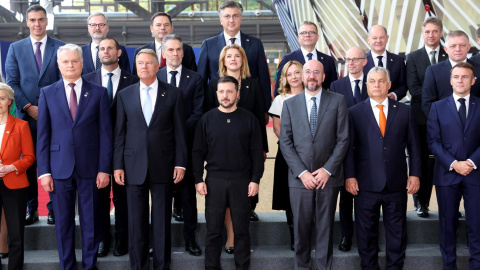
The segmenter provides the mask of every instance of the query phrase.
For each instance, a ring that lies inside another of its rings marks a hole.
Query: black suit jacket
[[[411,103],[412,110],[417,121],[421,125],[426,125],[427,119],[423,111],[421,106],[422,96],[422,89],[425,77],[425,73],[427,68],[431,65],[430,58],[426,51],[425,47],[423,47],[407,55],[406,59],[406,78],[407,84],[410,94],[412,98]],[[442,46],[441,45],[438,57],[438,62],[441,62],[449,58]]]
[[[480,64],[480,52],[470,58],[470,60],[475,62],[479,64]]]
[[[196,72],[197,70],[196,60],[195,55],[193,49],[190,45],[183,43],[183,47],[184,55],[182,61],[182,66],[188,69]],[[134,62],[132,74],[137,75],[136,64],[136,56],[140,50],[145,49],[151,49],[156,52],[155,43],[155,41],[153,41],[149,43],[136,49],[134,55]]]
[[[148,171],[153,183],[173,183],[172,177],[175,166],[187,168],[187,151],[184,113],[182,92],[164,82],[158,81],[158,92],[154,110],[149,126],[145,123],[140,98],[140,83],[133,84],[119,92],[117,96],[117,116],[114,135],[115,140],[114,149],[114,169],[125,169],[126,185],[140,185],[144,183]]]
[[[184,111],[186,119],[186,124],[187,138],[189,143],[192,143],[196,125],[203,113],[204,91],[204,86],[202,77],[197,73],[186,68],[182,66],[182,70],[180,76],[179,89],[183,94]],[[157,72],[157,77],[159,80],[168,84],[167,77],[167,67],[164,67]]]
[[[338,93],[343,95],[345,98],[346,103],[348,108],[349,108],[356,104],[355,101],[351,84],[349,76],[348,75],[346,76],[333,82],[332,83],[330,87],[330,91]],[[364,73],[363,82],[363,83],[361,91],[361,99],[362,101],[369,97],[368,96],[368,95],[366,83],[366,76]]]
[[[322,89],[329,89],[332,82],[338,79],[338,76],[336,71],[335,62],[332,57],[322,53],[320,51],[316,50],[317,55],[317,59],[323,64],[325,74],[325,78],[322,84]],[[278,95],[278,92],[277,92],[281,75],[281,72],[285,64],[289,61],[295,60],[299,62],[303,65],[305,64],[305,59],[301,49],[297,50],[284,56],[278,66],[276,73],[276,78],[274,96]]]
[[[382,59],[384,66],[389,70],[390,76],[390,80],[392,83],[389,93],[394,92],[397,97],[398,102],[405,97],[407,92],[406,77],[406,71],[405,62],[404,58],[398,55],[386,51],[387,57],[386,61]],[[367,54],[367,61],[368,59],[367,65],[363,68],[363,73],[368,75],[368,71],[375,66],[372,55],[370,50]]]
[[[95,65],[94,65],[91,53],[91,45],[92,41],[91,41],[86,45],[82,46],[83,60],[83,65],[82,74],[87,74],[91,72],[95,71]],[[120,45],[120,50],[121,48],[122,52],[119,58],[119,63],[120,69],[130,72],[130,64],[127,52],[126,53],[126,48],[122,45]]]

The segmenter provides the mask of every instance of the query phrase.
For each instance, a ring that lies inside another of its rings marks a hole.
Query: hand
[[[105,188],[110,182],[110,176],[108,174],[101,172],[100,171],[97,175],[96,182],[97,188],[100,189]]]
[[[410,194],[416,194],[419,189],[420,185],[420,181],[419,177],[413,176],[409,176],[407,180],[407,193]]]
[[[359,188],[358,187],[358,183],[356,178],[348,178],[346,179],[345,180],[345,187],[346,191],[352,194],[353,195],[358,195]]]
[[[388,94],[388,98],[393,99],[391,100],[396,100],[396,97],[394,93],[392,92]]]
[[[37,120],[38,114],[38,106],[35,106],[33,105],[29,107],[27,111],[28,115],[34,119]]]
[[[4,165],[0,163],[0,177],[3,177],[9,173],[14,171],[15,170],[15,166],[13,165]]]
[[[122,169],[118,169],[114,171],[114,176],[115,182],[119,185],[125,186],[125,177],[124,170]]]
[[[182,181],[184,177],[185,171],[183,168],[174,168],[173,178],[174,180],[174,184],[176,184]]]
[[[304,185],[306,189],[310,190],[315,188],[317,187],[317,183],[315,177],[308,171],[307,171],[301,175],[300,179]]]
[[[207,193],[207,187],[205,183],[206,182],[202,182],[197,184],[196,185],[196,190],[200,195],[205,196]]]
[[[265,162],[266,161],[267,155],[265,151],[263,151],[264,161]]]
[[[266,126],[269,122],[269,116],[268,112],[265,112],[265,124]]]
[[[452,164],[452,168],[459,174],[463,176],[465,176],[469,174],[473,169],[473,165],[468,161],[457,161]]]
[[[312,173],[316,180],[317,186],[316,188],[319,189],[319,188],[324,189],[324,188],[328,181],[330,177],[330,176],[326,171],[325,169],[321,168],[319,169],[318,169]]]
[[[53,192],[54,190],[54,184],[53,179],[50,174],[41,178],[41,184],[45,191],[48,192]]]
[[[259,188],[259,184],[258,184],[254,182],[250,182],[249,186],[248,187],[248,197],[252,197],[258,194]]]

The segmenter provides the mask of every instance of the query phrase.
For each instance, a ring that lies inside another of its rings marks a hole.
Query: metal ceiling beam
[[[136,3],[124,0],[114,0],[114,2],[119,4],[131,11],[139,17],[145,19],[143,20],[149,21],[152,15],[151,13],[137,4]]]

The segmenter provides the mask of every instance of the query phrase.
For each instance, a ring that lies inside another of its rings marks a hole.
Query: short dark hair
[[[120,46],[117,40],[113,38],[106,37],[106,38],[101,41],[108,40],[113,40],[115,44],[115,45],[117,52],[120,48]]]
[[[235,88],[238,92],[239,88],[239,83],[237,79],[232,76],[227,75],[223,77],[222,77],[218,80],[217,85],[221,83],[233,83],[235,86]]]
[[[243,5],[238,2],[231,0],[226,0],[228,1],[224,1],[219,7],[218,13],[219,12],[220,16],[222,11],[222,10],[226,8],[238,8],[240,11],[240,13],[243,13]]]
[[[171,25],[172,23],[171,15],[165,12],[156,12],[151,18],[151,25],[153,25],[154,20],[156,17],[163,16],[167,17],[169,20],[169,21]]]
[[[437,25],[440,29],[440,31],[443,31],[443,24],[441,20],[437,17],[433,16],[433,17],[426,18],[422,25],[422,29],[428,24],[432,24]]]
[[[467,62],[461,62],[452,67],[451,72],[450,70],[450,74],[452,73],[455,68],[463,68],[470,69],[472,72],[472,76],[475,77],[475,67],[469,63]]]
[[[42,6],[37,4],[38,5],[31,5],[26,11],[26,16],[28,19],[28,14],[31,12],[43,11],[43,14],[44,12],[45,16],[47,16],[47,12],[46,11]]]

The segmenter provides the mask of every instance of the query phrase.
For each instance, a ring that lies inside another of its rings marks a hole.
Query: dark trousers
[[[427,141],[427,125],[418,125],[419,134],[421,143],[421,160],[422,176],[420,180],[420,187],[416,194],[413,195],[415,205],[416,207],[418,203],[428,207],[430,202],[432,192],[433,182],[433,175],[435,163],[434,159],[429,158],[430,152]]]
[[[470,256],[469,265],[469,269],[480,269],[480,209],[479,205],[480,191],[480,186],[468,184],[462,182],[456,185],[444,186],[436,186],[436,191],[438,203],[440,231],[440,249],[442,254],[444,265],[444,269],[457,269],[456,260],[456,246],[457,238],[456,233],[458,226],[458,210],[462,195],[464,200],[465,214],[468,235]]]
[[[102,224],[100,232],[100,241],[104,241],[107,245],[110,243],[111,239],[110,229],[111,225],[110,220],[110,208],[111,204],[110,197],[110,191],[113,190],[113,198],[112,200],[115,206],[115,238],[118,242],[119,239],[126,241],[128,237],[128,214],[127,205],[126,190],[125,186],[120,186],[112,179],[108,186],[104,188],[99,190],[99,205]]]
[[[229,179],[213,178],[207,176],[206,183],[208,192],[205,198],[206,202],[206,226],[207,228],[205,254],[205,269],[221,269],[220,258],[223,246],[222,235],[224,228],[224,222],[226,207],[230,207],[234,233],[235,236],[234,241],[235,248],[234,257],[236,269],[248,269],[250,262],[250,236],[249,232],[250,214],[250,210],[248,192],[249,179]]]
[[[382,208],[383,214],[383,221],[385,230],[386,244],[386,265],[385,269],[402,269],[405,257],[405,251],[407,243],[406,217],[407,195],[406,191],[394,192],[382,191],[384,192],[369,192],[360,190],[357,196],[355,196],[355,220],[358,251],[360,256],[362,269],[380,269],[378,261],[378,235],[379,229],[380,207]]]
[[[312,230],[316,229],[316,240],[315,257],[317,269],[331,269],[333,256],[333,226],[337,200],[340,187],[336,187],[310,190],[302,188],[290,188],[290,200],[292,208],[294,224],[295,252],[295,270],[303,269],[302,270],[310,269],[311,251],[312,246],[311,242],[312,236]]]
[[[0,212],[2,207],[4,207],[8,236],[9,257],[8,262],[8,270],[22,270],[24,262],[24,231],[26,199],[28,188],[12,189],[7,188],[2,180],[0,180]]]
[[[197,222],[198,224],[197,215],[197,207],[196,194],[195,183],[191,166],[188,166],[184,178],[181,182],[177,184],[182,202],[183,210],[184,223],[183,230],[184,240],[188,243],[195,241],[195,232],[197,228]]]
[[[170,269],[171,259],[171,218],[172,212],[171,208],[172,202],[172,184],[162,184],[153,182],[148,173],[145,182],[141,185],[126,185],[128,212],[128,228],[130,268],[133,270],[148,270],[150,265],[149,256],[149,242],[150,236],[153,240],[154,249],[153,258],[153,267],[155,270],[160,269]],[[149,190],[151,194],[151,213],[152,235],[149,234],[149,211],[150,207],[149,202]]]
[[[340,191],[339,210],[339,214],[341,226],[342,237],[346,237],[351,238],[354,232],[353,211],[354,197],[352,194],[345,190],[345,187],[342,187]]]
[[[67,179],[58,180],[54,179],[54,191],[51,192],[54,212],[56,213],[56,221],[55,225],[60,264],[61,269],[76,270],[77,266],[75,252],[75,202],[78,193],[78,211],[81,229],[82,243],[82,269],[96,269],[97,255],[99,240],[99,232],[101,224],[99,208],[98,191],[95,178],[89,179],[81,178],[75,168],[72,176]]]

